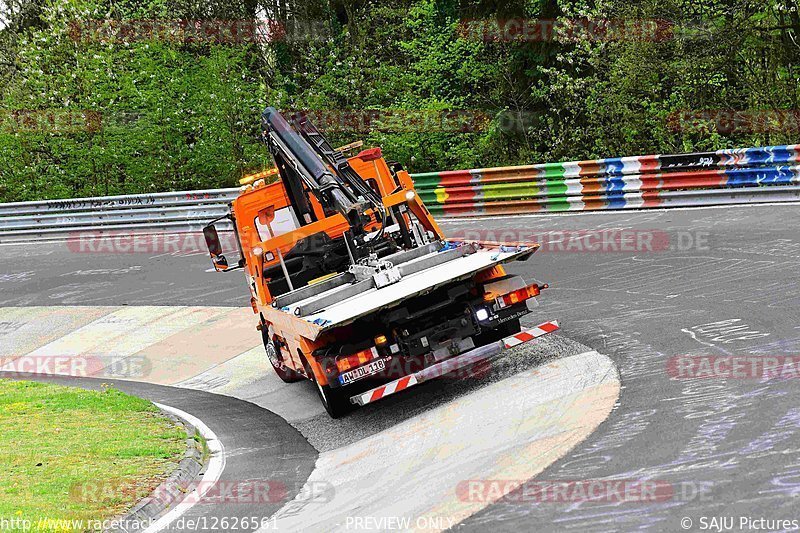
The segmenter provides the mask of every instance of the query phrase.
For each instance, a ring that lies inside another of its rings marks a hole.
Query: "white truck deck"
[[[379,288],[372,279],[357,281],[349,274],[345,273],[320,284],[319,291],[302,299],[304,289],[308,292],[309,286],[281,296],[275,303],[281,307],[274,307],[266,318],[276,324],[288,325],[292,324],[296,331],[313,341],[324,331],[348,324],[363,316],[391,307],[409,298],[429,292],[449,283],[471,277],[476,273],[502,263],[526,259],[536,250],[538,246],[494,246],[485,248],[476,243],[461,243],[455,244],[431,243],[429,252],[396,265],[402,275],[399,281]],[[329,283],[331,287],[325,291],[324,283]]]

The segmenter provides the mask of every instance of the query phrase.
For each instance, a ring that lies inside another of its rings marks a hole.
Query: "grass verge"
[[[0,530],[67,531],[96,529],[92,522],[111,518],[124,513],[161,483],[181,460],[186,449],[184,427],[165,417],[151,402],[106,387],[100,392],[48,384],[0,379]]]

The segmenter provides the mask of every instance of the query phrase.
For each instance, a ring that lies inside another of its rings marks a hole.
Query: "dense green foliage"
[[[313,111],[337,144],[362,139],[369,145],[381,145],[386,155],[414,171],[424,171],[656,153],[668,153],[799,142],[797,121],[752,124],[752,116],[797,117],[800,48],[798,0],[549,0],[506,2],[432,0],[278,1],[217,2],[105,0],[13,0],[0,5],[0,201],[234,186],[241,175],[267,167],[270,158],[258,140],[260,111],[266,106]],[[214,43],[207,39],[94,37],[86,29],[88,21],[249,20],[276,19],[286,34],[276,39],[245,39]],[[484,40],[472,20],[612,21],[618,30],[561,32],[554,38]],[[723,120],[679,120],[683,112],[742,110],[745,120],[732,125]],[[621,31],[618,22],[645,24],[657,25],[658,33]]]

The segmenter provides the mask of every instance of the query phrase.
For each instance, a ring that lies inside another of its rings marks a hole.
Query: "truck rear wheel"
[[[343,394],[344,390],[334,389],[327,385],[321,386],[316,382],[316,378],[313,378],[319,395],[323,405],[331,418],[336,419],[340,418],[353,411],[354,407],[349,400],[349,396]]]
[[[321,385],[319,384],[313,371],[303,356],[303,363],[308,375],[313,382],[324,408],[331,418],[336,419],[340,418],[353,411],[355,407],[350,403],[348,394],[341,389],[334,389],[327,385]]]
[[[303,379],[302,375],[284,366],[279,357],[279,349],[273,340],[269,338],[269,334],[265,331],[262,330],[262,338],[267,356],[268,359],[275,372],[282,381],[288,383],[298,382]]]

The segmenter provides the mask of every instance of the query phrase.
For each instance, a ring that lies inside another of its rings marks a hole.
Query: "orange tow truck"
[[[415,191],[410,175],[397,163],[387,163],[377,147],[346,158],[341,149],[334,149],[303,113],[293,114],[288,121],[271,106],[262,115],[263,139],[274,160],[275,168],[246,180],[228,215],[210,222],[203,230],[213,265],[217,271],[243,270],[269,362],[282,381],[293,382],[308,379],[315,383],[321,402],[331,417],[337,418],[356,408],[436,378],[496,357],[504,350],[559,329],[556,322],[546,322],[522,331],[519,320],[535,308],[535,299],[547,285],[529,284],[503,270],[503,263],[528,260],[539,245],[520,243],[455,242],[447,239]],[[232,223],[240,258],[233,266],[224,255],[215,224],[225,219]]]

